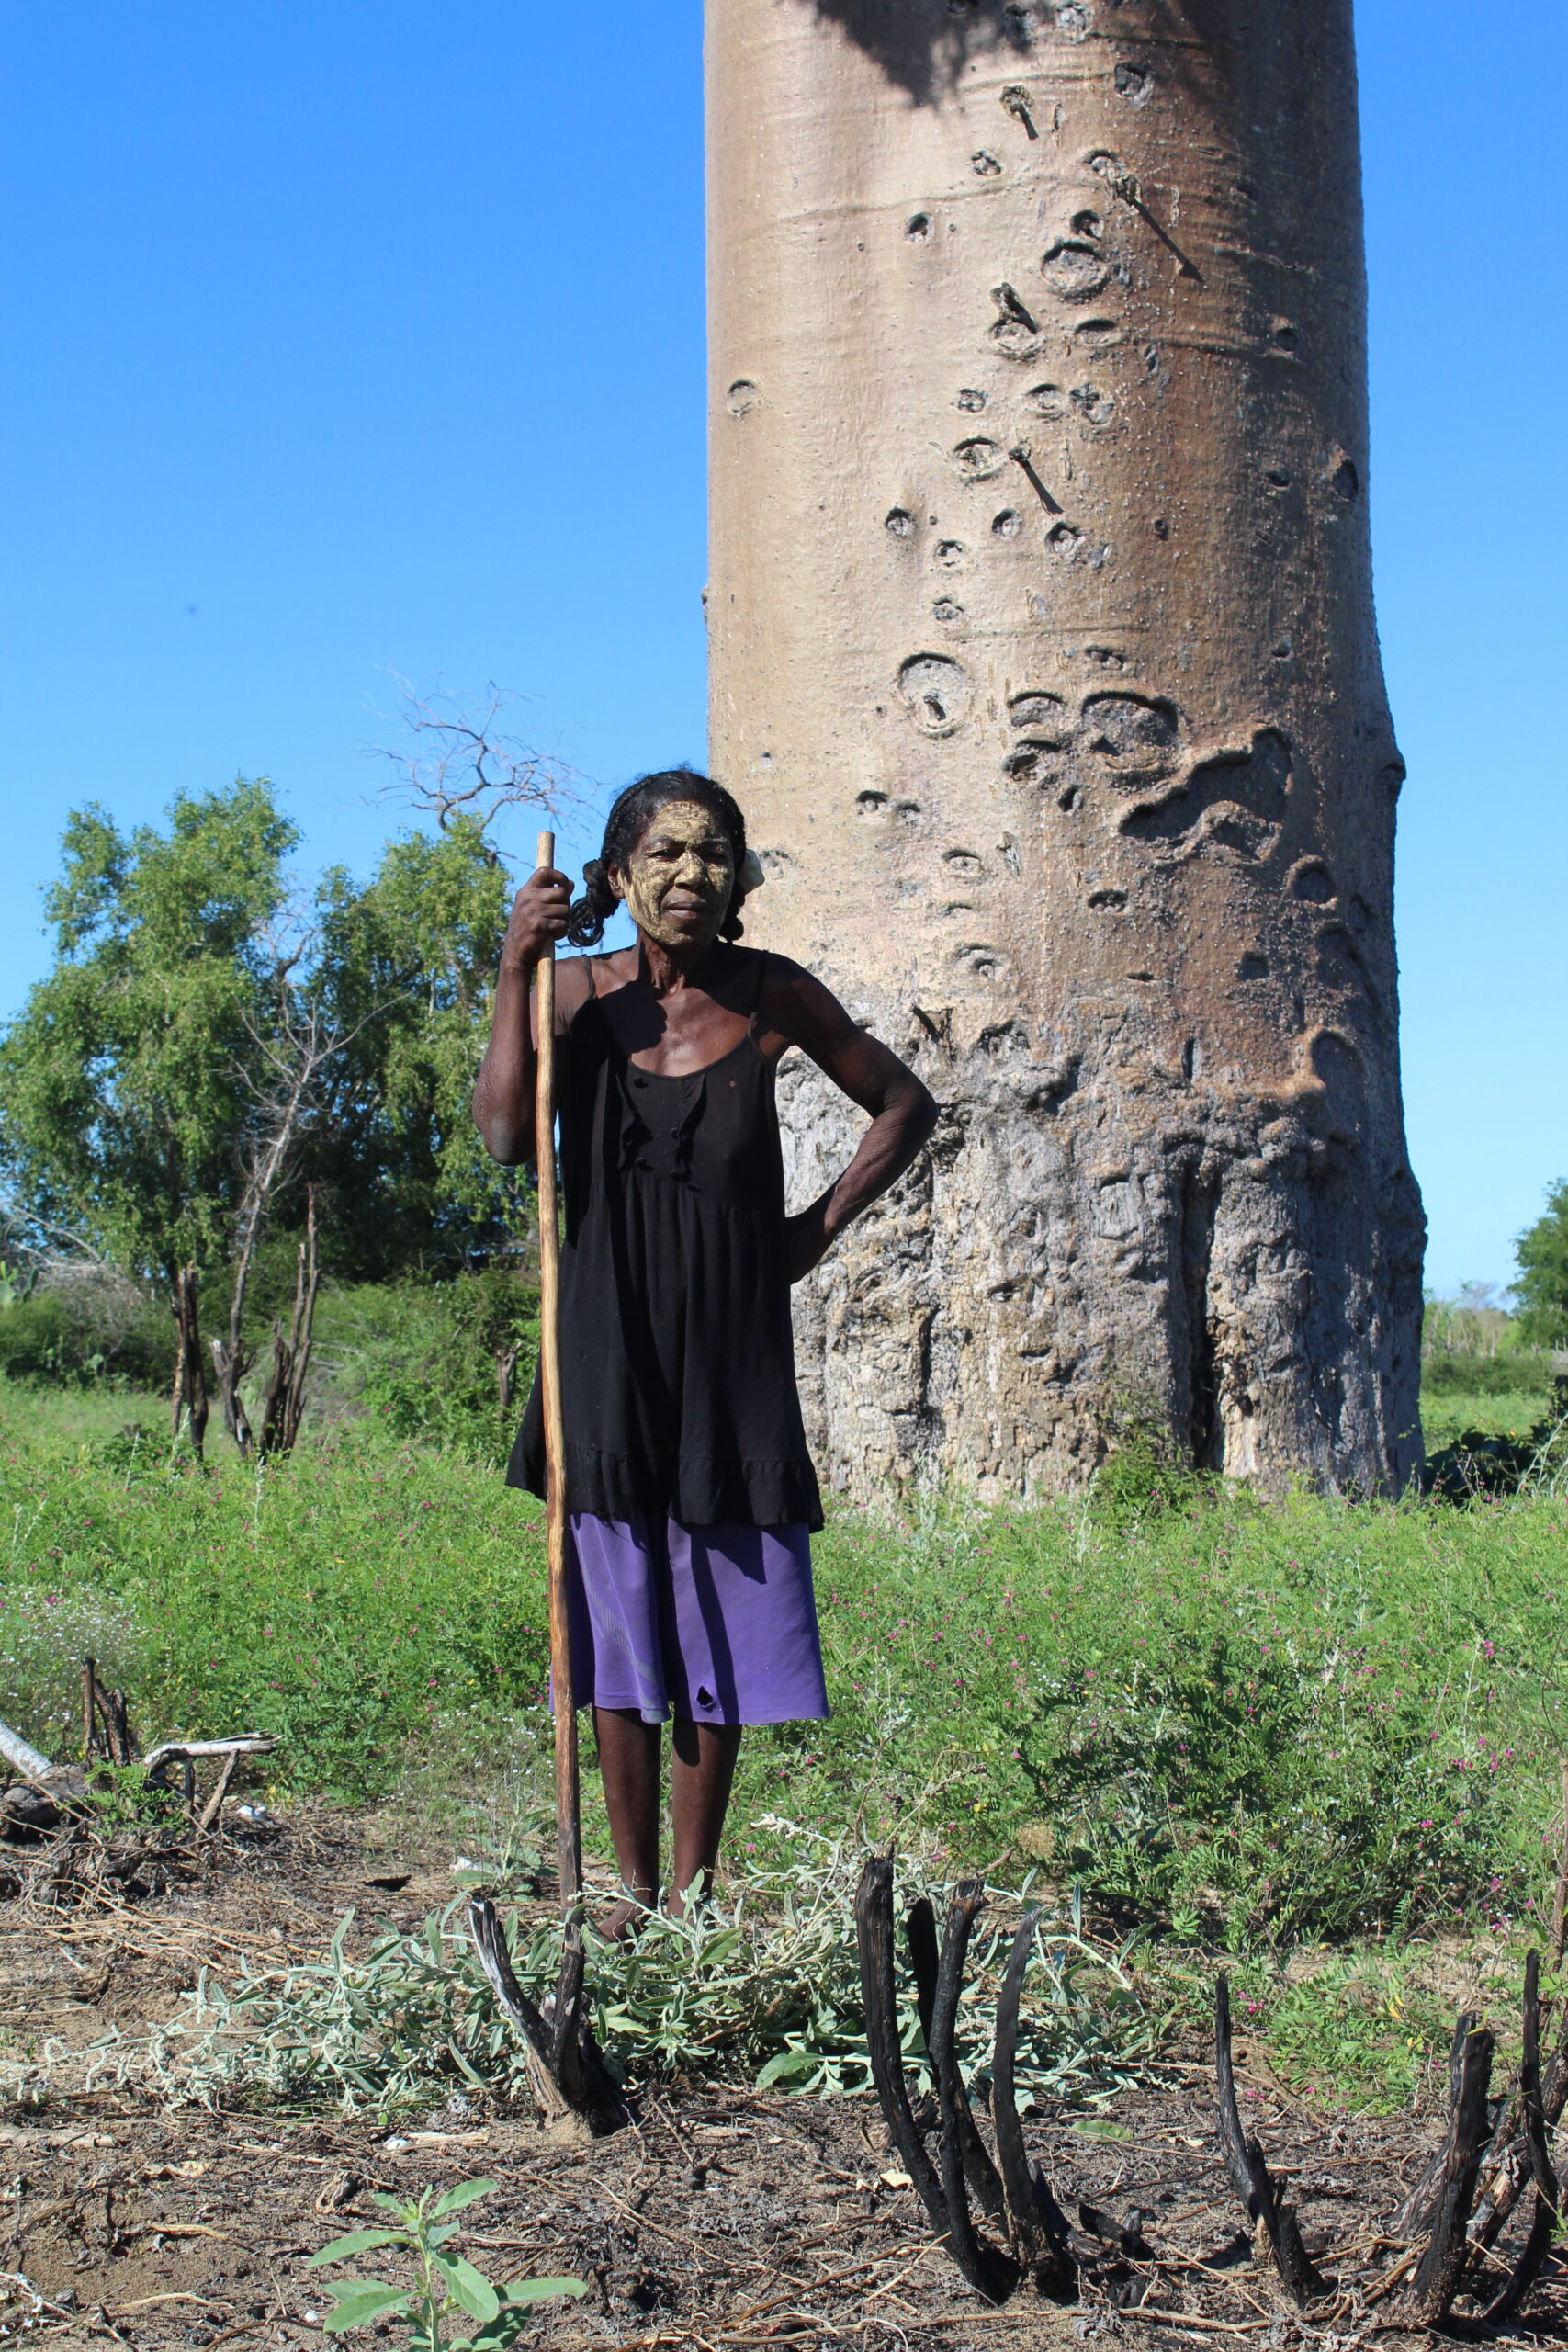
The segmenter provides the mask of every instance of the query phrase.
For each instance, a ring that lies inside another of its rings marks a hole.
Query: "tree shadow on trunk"
[[[1047,28],[1055,12],[1046,0],[1034,0],[1034,5],[999,6],[997,0],[814,0],[818,15],[840,26],[849,38],[919,105],[928,105],[951,88],[971,56],[997,50],[1025,56],[1035,28]]]
[[[929,105],[952,89],[970,58],[999,51],[1043,69],[1096,29],[1097,0],[812,0],[818,17],[836,24],[918,105]],[[1158,35],[1182,46],[1225,50],[1232,39],[1233,0],[1160,0]]]

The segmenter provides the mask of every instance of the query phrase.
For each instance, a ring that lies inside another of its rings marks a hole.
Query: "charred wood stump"
[[[1470,2233],[1472,2243],[1486,2250],[1495,2244],[1532,2176],[1533,2167],[1521,2130],[1523,2119],[1522,2088],[1527,2069],[1521,2065],[1521,2085],[1501,2113],[1482,2166],[1483,2187],[1478,2196]],[[1565,2003],[1557,2049],[1540,2086],[1542,2132],[1550,2133],[1560,2122],[1568,2101],[1568,2007]],[[1525,2041],[1529,2041],[1532,1979],[1529,1972],[1534,1964],[1536,2063],[1540,2070],[1539,1959],[1534,1954],[1527,1963],[1525,2003]]]
[[[1024,2283],[1057,2302],[1097,2291],[1114,2306],[1131,2307],[1147,2294],[1156,2263],[1176,2273],[1205,2266],[1160,2253],[1145,2233],[1148,2214],[1131,2209],[1122,2218],[1079,2201],[1072,2226],[1025,2143],[1016,2099],[1017,2049],[1022,1986],[1042,1915],[1028,1911],[1014,1935],[998,2001],[990,2100],[995,2157],[981,2134],[958,2059],[956,2031],[964,1962],[984,1893],[976,1882],[956,1887],[940,1949],[931,1903],[918,1898],[905,1917],[907,1955],[937,2099],[911,2102],[898,2015],[892,1856],[871,1855],[863,1869],[854,1909],[872,2074],[885,2123],[934,2232],[966,2280],[993,2305],[1004,2302]],[[1449,2122],[1443,2143],[1406,2197],[1389,2232],[1396,2252],[1374,2279],[1361,2269],[1335,2284],[1308,2250],[1284,2175],[1271,2172],[1258,2137],[1247,2134],[1236,2099],[1228,1979],[1217,1978],[1214,2000],[1216,2117],[1224,2168],[1248,2220],[1257,2263],[1272,2267],[1295,2307],[1350,2317],[1399,2295],[1402,2324],[1443,2325],[1462,2293],[1495,2325],[1518,2314],[1545,2267],[1562,2217],[1562,2189],[1550,2156],[1549,2132],[1568,2102],[1568,2031],[1549,2069],[1541,2062],[1539,1954],[1529,1954],[1525,1979],[1522,2064],[1511,2104],[1488,2105],[1495,2038],[1472,2012],[1459,2017],[1450,2052]],[[1479,2283],[1486,2255],[1525,2185],[1534,2185],[1534,2212],[1502,2290],[1486,2301]],[[1491,2198],[1472,2225],[1484,2163]],[[1158,2316],[1178,2323],[1182,2314],[1158,2306]]]
[[[902,2045],[898,2029],[895,1966],[891,1857],[873,1856],[866,1862],[856,1897],[855,1911],[863,1998],[873,2076],[884,2119],[932,2228],[941,2239],[949,2237],[949,2216],[942,2183],[925,2144],[924,2129],[917,2125],[905,2080]],[[931,2002],[922,2002],[922,2023],[930,2048],[931,2006],[934,2002],[935,1971],[930,1974]],[[919,1985],[921,1960],[911,1942],[911,1956]]]
[[[1027,1913],[1015,1935],[998,2003],[993,2063],[991,2112],[1010,2236],[1021,2262],[1032,2271],[1040,2291],[1056,2300],[1070,2301],[1077,2291],[1077,2268],[1068,2246],[1067,2225],[1043,2174],[1028,2158],[1016,2103],[1015,2064],[1021,1986],[1041,1917],[1037,1909]]]
[[[1536,2193],[1531,2224],[1506,2284],[1486,2310],[1486,2319],[1495,2324],[1512,2317],[1520,2310],[1543,2268],[1560,2222],[1561,2189],[1550,2155],[1540,2060],[1539,1953],[1532,1950],[1527,1959],[1523,2010],[1523,2046],[1518,2090],[1522,2151]]]
[[[556,2121],[572,2114],[583,2119],[594,2138],[610,2133],[626,2120],[626,2105],[588,2023],[584,2005],[584,1962],[581,1910],[575,1906],[566,1925],[561,1969],[549,2018],[533,2001],[517,1982],[500,1916],[487,1894],[476,1894],[469,1904],[468,1926],[477,1956],[502,2010],[522,2037],[530,2087],[544,2120]]]
[[[1394,2214],[1390,2226],[1393,2234],[1405,2239],[1417,2236],[1430,2230],[1437,2199],[1443,2180],[1448,2151],[1446,2142],[1436,2150],[1428,2164]],[[1459,2014],[1450,2043],[1449,2064],[1449,2107],[1450,2115],[1459,2100],[1463,2056],[1469,2038],[1480,2023],[1477,2014],[1467,2011]],[[1506,2138],[1511,2141],[1514,2128],[1509,2122]]]
[[[994,2304],[1005,2301],[1019,2283],[1021,2264],[992,2247],[976,2230],[969,2205],[970,2189],[988,2213],[998,2215],[1005,2210],[1000,2181],[976,2129],[956,2055],[956,2023],[963,1969],[975,1917],[983,1898],[980,1888],[972,1883],[959,1887],[949,1913],[933,2004],[930,2053],[936,2082],[941,2124],[939,2143],[940,2175],[948,2215],[948,2245],[965,2277]]]
[[[998,2006],[993,2062],[991,2111],[998,2155],[993,2159],[977,2127],[957,2058],[956,2026],[964,1961],[984,1891],[975,1883],[957,1888],[939,1951],[931,1906],[923,1897],[911,1905],[906,1919],[906,1940],[919,2016],[937,2092],[938,2148],[935,2163],[926,2144],[931,2118],[918,2117],[909,2098],[898,2022],[891,1855],[872,1855],[863,1869],[855,1905],[863,1994],[873,2075],[884,2120],[933,2230],[970,2284],[992,2304],[1005,2302],[1025,2278],[1041,2293],[1062,2301],[1077,2297],[1080,2268],[1069,2246],[1067,2225],[1043,2176],[1030,2164],[1016,2110],[1016,2048],[1021,1985],[1038,1924],[1039,1912],[1029,1913],[1016,1934]],[[971,2202],[1005,2233],[1007,2247],[998,2246],[977,2225]]]
[[[1228,1981],[1223,1974],[1217,1981],[1215,1999],[1215,2059],[1219,2132],[1227,2173],[1288,2291],[1300,2308],[1324,2295],[1328,2289],[1305,2251],[1294,2209],[1283,2201],[1284,2176],[1276,2180],[1269,2173],[1259,2142],[1245,2134],[1237,2107],[1234,2075]]]
[[[1417,2266],[1411,2300],[1414,2312],[1426,2325],[1438,2326],[1446,2319],[1471,2257],[1468,2226],[1489,2126],[1488,2099],[1495,2041],[1491,2030],[1467,2018],[1461,2018],[1462,2039],[1456,2031],[1455,2060],[1450,2065],[1450,2109],[1449,2129],[1441,2156],[1427,2246]]]

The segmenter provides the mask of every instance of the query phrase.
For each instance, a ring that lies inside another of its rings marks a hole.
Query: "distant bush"
[[[1517,1240],[1519,1277],[1516,1287],[1521,1311],[1520,1321],[1526,1337],[1542,1345],[1568,1347],[1568,1178],[1548,1187],[1546,1212]]]
[[[479,1461],[500,1462],[510,1449],[528,1391],[537,1353],[537,1295],[535,1286],[503,1264],[444,1282],[408,1278],[397,1283],[344,1288],[324,1300],[319,1322],[326,1376],[323,1400],[329,1411],[359,1410],[373,1418],[382,1436],[454,1448]]]
[[[1470,1283],[1453,1295],[1427,1295],[1424,1299],[1422,1350],[1424,1363],[1450,1353],[1469,1359],[1486,1358],[1519,1346],[1520,1339],[1516,1317],[1500,1301],[1496,1284]]]
[[[76,1385],[109,1379],[138,1386],[163,1387],[170,1376],[175,1347],[169,1316],[126,1282],[95,1272],[47,1282],[24,1294],[11,1282],[0,1289],[0,1374],[14,1380]]]
[[[1431,1393],[1486,1396],[1544,1394],[1551,1389],[1553,1375],[1551,1354],[1544,1350],[1521,1348],[1494,1354],[1436,1353],[1426,1359],[1422,1370],[1422,1388]]]

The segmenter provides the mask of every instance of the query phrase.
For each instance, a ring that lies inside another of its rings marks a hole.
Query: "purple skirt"
[[[671,1717],[717,1724],[763,1724],[829,1716],[811,1574],[808,1531],[803,1523],[763,1528],[737,1522],[687,1526],[671,1519],[660,1527],[574,1512],[568,1567],[568,1601],[574,1691],[578,1704],[634,1711],[654,1724]]]

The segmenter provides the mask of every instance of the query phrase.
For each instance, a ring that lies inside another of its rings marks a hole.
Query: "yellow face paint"
[[[626,902],[639,930],[660,945],[674,950],[709,944],[716,938],[730,904],[736,878],[735,849],[714,812],[698,803],[675,801],[659,810],[632,852],[625,869],[612,862],[607,873],[613,890]]]

